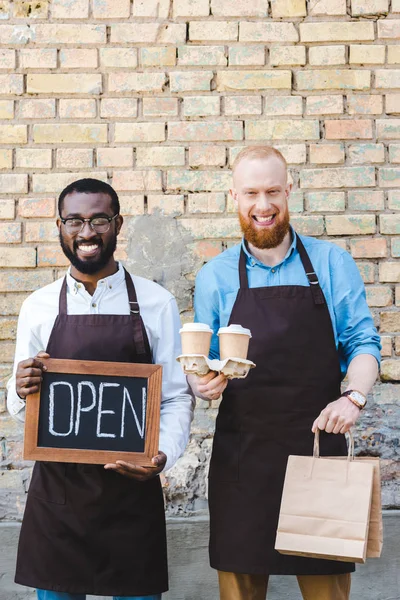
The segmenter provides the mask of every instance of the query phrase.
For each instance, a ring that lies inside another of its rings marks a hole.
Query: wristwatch
[[[366,396],[361,392],[357,390],[348,390],[344,392],[341,394],[346,397],[352,402],[361,410],[362,409],[366,406],[367,400]]]

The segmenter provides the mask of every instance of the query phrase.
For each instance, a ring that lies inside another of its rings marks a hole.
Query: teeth
[[[265,217],[255,216],[256,220],[262,223],[264,223],[271,222],[274,216],[275,215],[270,215],[272,216]]]
[[[93,245],[80,245],[79,248],[80,251],[89,253],[97,249],[99,245],[95,244]]]

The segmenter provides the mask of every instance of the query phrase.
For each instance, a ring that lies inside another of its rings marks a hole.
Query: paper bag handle
[[[354,440],[353,435],[351,429],[347,432],[348,440],[348,459],[349,461],[354,459]],[[320,431],[318,428],[315,433],[314,439],[313,456],[315,458],[320,458],[319,439],[319,435]]]

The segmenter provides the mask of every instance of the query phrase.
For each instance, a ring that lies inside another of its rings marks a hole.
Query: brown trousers
[[[265,600],[266,598],[268,583],[268,576],[258,575],[241,574],[218,571],[220,594],[220,600]],[[297,576],[297,580],[304,600],[349,600],[351,579],[350,574],[341,574],[339,575]]]

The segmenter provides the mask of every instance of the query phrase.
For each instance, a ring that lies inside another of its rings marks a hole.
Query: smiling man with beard
[[[274,548],[286,463],[289,455],[312,455],[315,429],[321,429],[321,455],[336,456],[347,454],[344,434],[357,420],[378,372],[380,344],[365,298],[364,286],[356,266],[349,254],[334,244],[297,234],[290,225],[288,202],[292,186],[288,181],[286,161],[280,152],[270,146],[245,148],[237,157],[233,166],[233,187],[231,194],[237,207],[244,240],[207,263],[197,275],[195,295],[195,319],[213,328],[210,356],[219,357],[217,330],[230,324],[239,324],[252,331],[248,358],[256,363],[246,379],[227,380],[224,375],[211,372],[204,377],[190,376],[189,381],[196,396],[213,401],[223,395],[218,414],[209,474],[210,548],[211,566],[218,570],[221,600],[266,600],[269,574],[296,575],[304,600],[348,600],[350,588],[350,572],[354,571],[354,564],[281,555]],[[341,393],[341,381],[348,372],[347,390]]]
[[[65,277],[35,292],[25,300],[19,315],[14,373],[8,384],[8,409],[16,419],[24,421],[26,396],[37,391],[44,367],[42,357],[67,359],[159,364],[163,366],[159,453],[153,459],[153,467],[143,467],[123,461],[105,465],[70,464],[38,461],[34,467],[20,536],[15,582],[37,589],[38,600],[85,600],[86,594],[111,596],[128,600],[159,600],[168,585],[164,505],[159,473],[173,465],[186,448],[193,411],[193,398],[176,358],[180,353],[179,314],[173,295],[153,282],[130,274],[113,258],[123,221],[117,194],[107,183],[94,179],[83,179],[70,184],[60,195],[58,204],[59,214],[57,221],[61,246],[71,265]]]

